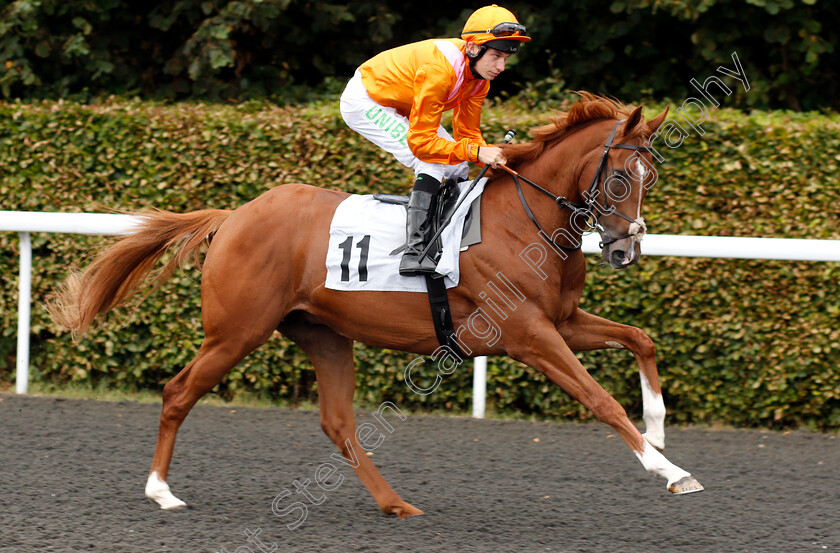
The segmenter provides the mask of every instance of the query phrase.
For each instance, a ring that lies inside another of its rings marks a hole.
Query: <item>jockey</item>
[[[434,273],[435,262],[427,257],[421,263],[420,256],[426,245],[430,204],[441,183],[448,179],[468,179],[468,161],[497,166],[506,162],[500,148],[487,145],[480,131],[481,106],[489,90],[489,83],[504,70],[507,59],[518,51],[519,44],[530,40],[525,29],[510,11],[495,4],[477,9],[468,19],[461,33],[461,39],[432,39],[402,46],[381,53],[360,66],[341,96],[340,111],[348,126],[396,158],[400,162],[415,171],[416,181],[409,197],[407,220],[407,245],[398,271],[404,276]],[[453,137],[440,125],[442,113],[453,109]]]

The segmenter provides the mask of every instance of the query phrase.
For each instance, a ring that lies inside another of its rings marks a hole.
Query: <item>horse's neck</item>
[[[574,203],[581,203],[582,199],[578,187],[582,164],[582,159],[586,152],[585,148],[567,140],[550,147],[535,160],[521,164],[516,169],[520,174],[557,196],[563,197]],[[581,234],[573,229],[570,224],[571,209],[561,208],[547,196],[520,179],[523,194],[527,203],[543,230],[550,236],[558,229],[564,229],[565,240],[558,239],[559,243],[567,244],[569,235],[579,242]],[[515,225],[525,241],[539,231],[530,219],[521,203],[518,192],[512,178],[502,173],[497,183],[488,184],[488,190],[498,194],[503,200],[499,202],[507,207],[503,217],[510,225]]]

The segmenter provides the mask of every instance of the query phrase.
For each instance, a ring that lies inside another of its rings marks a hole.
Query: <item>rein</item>
[[[604,150],[593,178],[586,192],[585,204],[576,204],[561,196],[557,196],[505,165],[499,166],[509,173],[514,181],[523,208],[540,233],[555,246],[566,251],[575,251],[581,249],[581,243],[574,247],[564,246],[555,242],[551,235],[545,232],[537,220],[526,200],[523,193],[520,179],[535,189],[553,200],[560,209],[569,209],[576,213],[583,212],[586,216],[587,225],[590,230],[596,230],[608,239],[599,243],[600,248],[626,238],[636,238],[639,234],[644,232],[644,223],[629,217],[607,204],[606,197],[603,206],[597,203],[598,186],[606,183],[606,174],[610,149],[624,149],[649,153],[653,150],[648,147],[613,143],[617,128],[624,120],[615,124],[604,146]],[[606,214],[614,214],[630,222],[629,232],[619,236],[611,237],[609,232],[599,223],[600,217]],[[590,225],[589,220],[595,220]],[[606,196],[606,186],[604,194]]]

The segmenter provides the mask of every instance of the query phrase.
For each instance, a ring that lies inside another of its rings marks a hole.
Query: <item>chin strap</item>
[[[466,55],[469,61],[468,65],[472,74],[474,78],[479,79],[485,79],[475,70],[474,63],[477,61],[483,56],[487,49],[487,45],[480,45],[480,51],[474,56],[469,53],[469,50],[466,51]]]

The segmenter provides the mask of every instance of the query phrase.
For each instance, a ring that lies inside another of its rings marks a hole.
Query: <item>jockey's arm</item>
[[[481,165],[488,164],[494,167],[505,164],[505,158],[500,148],[487,145],[480,131],[481,111],[484,100],[489,90],[489,82],[481,80],[479,90],[467,98],[460,104],[455,107],[453,113],[453,135],[456,140],[468,139],[480,144],[476,161]]]
[[[486,142],[483,137],[480,128],[482,109],[483,103],[489,90],[489,82],[483,81],[472,81],[477,84],[477,90],[473,90],[469,89],[464,92],[465,98],[453,108],[453,136],[456,141],[464,139],[469,139],[475,141],[481,146],[485,146]]]
[[[479,146],[484,149],[485,143],[479,132],[477,137],[463,137],[453,142],[437,135],[450,85],[450,71],[431,64],[420,68],[415,76],[413,104],[409,116],[409,129],[407,135],[408,145],[414,155],[421,160],[430,163],[453,165],[466,161],[478,162]]]

